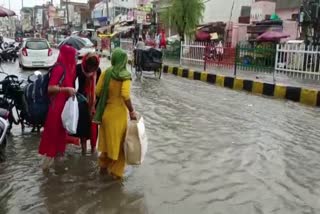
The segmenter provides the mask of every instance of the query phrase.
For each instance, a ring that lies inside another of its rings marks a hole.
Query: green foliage
[[[196,29],[197,25],[199,25],[203,18],[203,13],[205,9],[205,5],[202,0],[172,0],[168,2],[170,6],[166,8],[165,12],[162,14],[162,18],[168,26],[174,27],[178,32],[181,38],[183,38],[185,34],[189,36],[193,35]]]

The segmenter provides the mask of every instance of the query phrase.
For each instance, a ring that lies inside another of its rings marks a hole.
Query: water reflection
[[[133,83],[134,102],[138,109],[144,115],[150,143],[147,159],[141,167],[133,169],[133,173],[121,184],[98,174],[95,156],[80,157],[80,148],[69,147],[66,159],[58,164],[48,175],[43,175],[39,168],[40,159],[37,153],[39,137],[33,134],[21,135],[20,129],[16,127],[8,148],[8,161],[0,167],[0,213],[81,213],[161,214],[165,213],[188,214],[236,213],[240,214],[257,213],[320,213],[320,148],[318,127],[320,110],[299,105],[294,103],[267,99],[179,78],[166,77],[161,81],[148,78]]]

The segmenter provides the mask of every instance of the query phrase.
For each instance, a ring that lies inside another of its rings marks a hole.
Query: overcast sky
[[[22,3],[22,0],[0,0],[0,5],[7,8],[11,7],[11,10],[13,10],[18,14],[16,15],[20,15],[20,11]],[[27,7],[31,7],[37,5],[41,5],[47,2],[49,0],[23,0],[24,6]],[[69,2],[83,2],[85,3],[89,0],[69,0]],[[57,5],[60,1],[61,0],[53,0],[54,5]]]

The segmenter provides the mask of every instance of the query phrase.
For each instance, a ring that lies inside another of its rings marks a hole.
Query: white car
[[[49,42],[45,39],[37,38],[27,38],[23,43],[21,48],[19,52],[19,66],[23,68],[47,68],[53,66],[56,61],[56,57],[53,55],[53,51],[50,46]]]
[[[87,54],[90,53],[95,53],[96,51],[94,44],[89,40],[91,39],[85,38],[80,38],[84,40],[86,45],[84,46],[86,47],[84,47],[78,51],[78,57],[81,58]]]

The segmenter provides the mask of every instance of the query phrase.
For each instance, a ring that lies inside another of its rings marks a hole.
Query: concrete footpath
[[[304,79],[296,77],[290,77],[286,75],[277,74],[274,76],[272,72],[266,72],[260,71],[262,72],[249,71],[237,70],[237,73],[235,77],[234,73],[234,69],[232,68],[218,67],[209,67],[207,70],[208,73],[210,73],[245,79],[258,80],[268,83],[272,84],[274,83],[289,86],[299,87],[303,87],[312,89],[316,89],[320,90],[320,80],[314,80]],[[203,66],[192,65],[187,64],[182,66],[181,67],[191,69],[189,70],[198,71],[203,71]],[[171,61],[167,60],[163,63],[172,67],[180,67],[180,66],[179,61]]]
[[[181,68],[178,63],[171,61],[164,61],[163,72],[194,80],[198,80],[224,87],[236,90],[241,90],[260,95],[290,100],[295,102],[299,102],[311,106],[316,106],[320,107],[320,81],[306,80],[277,75],[274,77],[272,73],[264,73],[249,71],[237,71],[237,75],[235,77],[233,69],[221,69],[223,68],[208,69],[208,71],[204,72],[202,67],[190,65]]]

